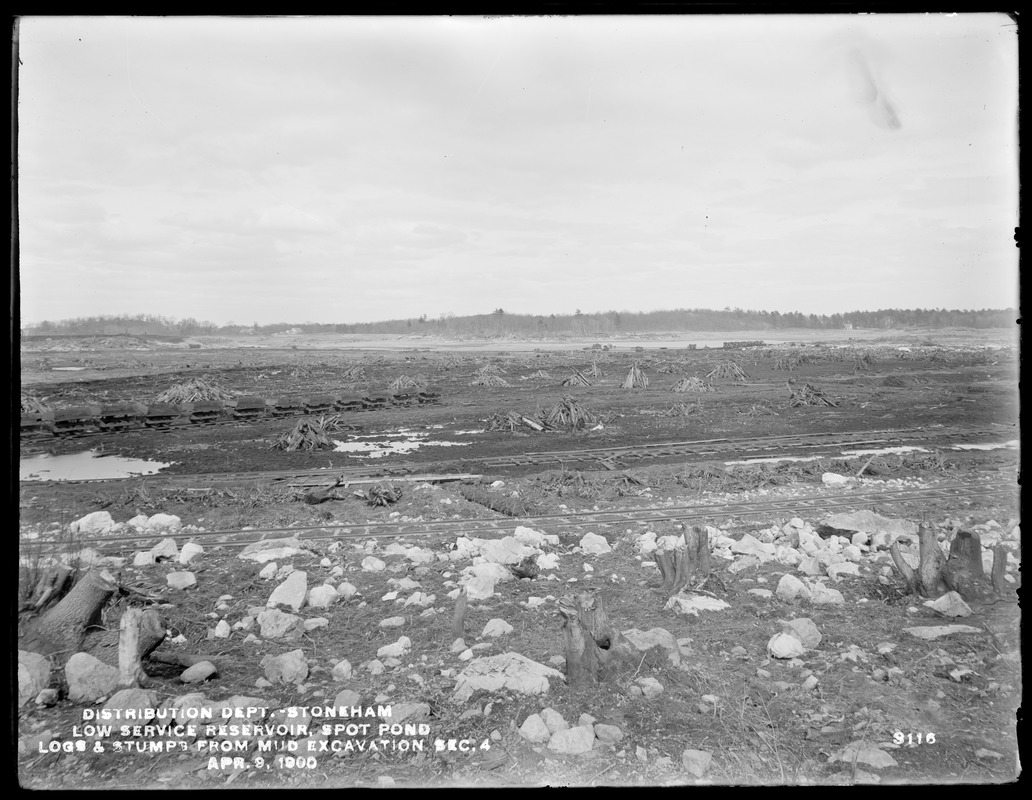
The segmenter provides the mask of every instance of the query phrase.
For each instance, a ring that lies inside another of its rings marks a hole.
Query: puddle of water
[[[929,452],[927,449],[919,446],[896,446],[877,449],[853,450],[848,450],[842,451],[842,456],[858,456],[912,452]]]
[[[86,367],[76,366],[71,366],[67,367],[53,367],[52,370],[55,371],[81,371],[86,369]]]
[[[155,474],[175,462],[165,463],[105,454],[95,450],[65,455],[56,455],[44,454],[20,458],[20,481],[60,481],[113,479]]]
[[[1006,449],[1018,449],[1020,445],[1020,440],[1012,440],[1004,443],[988,444],[964,444],[954,445],[951,449],[958,450],[983,450]]]
[[[416,432],[401,428],[399,432],[383,434],[376,437],[357,437],[347,442],[334,440],[336,446],[333,451],[358,454],[362,457],[375,458],[383,457],[388,455],[410,453],[421,447],[428,446],[468,446],[472,442],[436,441],[431,441],[426,438],[430,435],[425,432]],[[389,441],[393,437],[405,437],[400,441]],[[372,440],[363,441],[364,438]]]
[[[785,456],[781,457],[768,457],[724,462],[725,465],[742,465],[766,463],[774,463],[782,461],[793,461],[800,462],[821,460],[823,458],[827,458],[827,456],[820,456],[800,457]]]

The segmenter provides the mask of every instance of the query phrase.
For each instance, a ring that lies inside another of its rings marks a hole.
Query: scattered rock
[[[611,552],[613,550],[604,536],[589,532],[583,536],[579,543],[583,553],[588,554],[602,554]]]
[[[345,689],[338,693],[334,700],[334,706],[339,708],[344,707],[349,709],[361,707],[362,703],[362,697],[356,690]]]
[[[145,709],[154,708],[157,702],[157,692],[150,690],[145,690],[141,688],[124,688],[114,693],[102,708],[106,711],[122,711],[130,709],[140,713]],[[138,718],[143,714],[138,714]]]
[[[183,590],[195,585],[197,582],[194,573],[187,571],[172,572],[167,575],[166,580],[168,585],[174,589]]]
[[[263,563],[276,560],[281,560],[305,552],[302,542],[294,536],[290,538],[264,540],[250,544],[243,549],[238,557],[244,559]]]
[[[812,593],[809,587],[793,575],[786,574],[780,579],[776,588],[775,593],[782,601],[791,603],[799,599],[808,600],[812,599]]]
[[[135,567],[147,566],[155,563],[150,551],[138,551],[134,554],[133,565]]]
[[[331,675],[334,679],[339,681],[350,680],[353,674],[353,669],[351,663],[346,659],[342,659],[334,665],[331,671]]]
[[[429,704],[421,702],[419,703],[398,703],[392,704],[390,721],[393,725],[407,721],[416,721],[429,718],[431,713],[431,708]]]
[[[965,617],[972,614],[972,610],[959,594],[954,591],[950,591],[933,601],[927,601],[923,604],[940,614],[947,617]]]
[[[674,635],[664,628],[657,627],[646,631],[632,629],[622,632],[623,637],[640,652],[644,654],[654,648],[660,648],[665,651],[668,659],[674,667],[681,667],[681,655],[679,645]]]
[[[381,620],[378,627],[385,628],[389,628],[400,627],[404,625],[406,621],[405,617],[401,616],[396,616]]]
[[[546,708],[540,712],[540,717],[544,722],[550,733],[554,734],[559,731],[567,730],[570,726],[565,720],[559,712],[551,708]]]
[[[551,736],[551,732],[539,714],[530,714],[519,729],[518,733],[524,739],[532,743],[542,743],[548,741]]]
[[[573,755],[584,753],[591,751],[594,744],[595,736],[592,726],[580,726],[553,733],[547,745],[549,750],[560,754]]]
[[[664,688],[662,684],[656,679],[649,676],[637,678],[635,683],[641,690],[645,697],[650,697],[657,696],[663,692]]]
[[[83,652],[72,655],[65,666],[65,676],[68,687],[68,698],[74,702],[92,703],[101,698],[111,695],[118,686],[118,669],[102,662],[95,657]]]
[[[411,640],[406,636],[402,636],[394,643],[382,646],[377,650],[377,658],[399,658],[408,653],[411,648]]]
[[[665,606],[665,609],[674,609],[676,613],[697,616],[700,610],[717,611],[731,607],[728,603],[722,600],[702,595],[688,594],[676,594],[670,598]]]
[[[501,539],[485,541],[480,548],[480,555],[487,563],[500,564],[518,564],[525,558],[536,554],[536,549],[521,543],[513,536],[508,536]]]
[[[161,513],[157,513],[150,517],[144,527],[149,531],[158,531],[162,530],[173,531],[177,531],[182,528],[182,524],[181,520],[178,516]]]
[[[170,538],[165,538],[157,544],[153,546],[149,552],[152,558],[152,561],[157,562],[161,560],[177,560],[179,552],[177,545],[174,539]]]
[[[213,663],[209,661],[201,661],[188,668],[181,674],[179,679],[181,682],[189,684],[202,682],[213,676],[217,675],[217,669]]]
[[[266,678],[273,683],[296,684],[304,681],[310,672],[301,648],[276,656],[264,656],[259,663],[264,669]]]
[[[482,690],[493,691],[505,689],[522,694],[546,694],[550,688],[550,680],[564,681],[564,675],[556,670],[538,663],[515,652],[503,654],[472,660],[457,677],[453,698],[457,702],[465,702],[474,692]]]
[[[510,634],[513,630],[513,626],[499,618],[494,618],[487,622],[481,634],[481,638],[490,637],[498,637]]]
[[[596,737],[601,741],[608,743],[615,743],[621,741],[624,736],[623,732],[618,726],[600,723],[594,725],[594,732]]]
[[[783,623],[783,632],[798,639],[805,649],[809,650],[817,647],[822,639],[822,635],[814,622],[809,618],[798,618]]]
[[[178,560],[180,564],[187,564],[197,557],[204,553],[204,548],[199,544],[192,542],[186,542],[180,551]]]
[[[686,749],[682,754],[682,764],[686,770],[697,778],[701,778],[706,773],[710,766],[712,761],[712,754],[706,751],[702,751],[691,749]]]
[[[267,580],[272,579],[277,574],[278,566],[276,562],[270,561],[262,568],[258,574],[260,578]]]
[[[904,629],[905,631],[918,638],[929,640],[958,633],[982,633],[983,631],[975,627],[964,625],[949,625],[947,626],[919,626]]]
[[[307,592],[307,573],[300,570],[295,570],[285,580],[274,589],[266,604],[268,608],[275,608],[279,606],[289,607],[295,612],[301,609],[304,603]]]
[[[341,582],[336,589],[337,594],[345,599],[349,598],[357,593],[357,587],[348,582]]]
[[[308,632],[322,628],[328,627],[329,621],[326,617],[315,617],[313,618],[305,619],[303,623],[304,630]]]
[[[824,537],[835,535],[851,537],[858,532],[870,534],[885,534],[890,541],[898,536],[917,537],[918,525],[908,520],[888,518],[868,510],[835,514],[826,518],[817,528],[818,534]]]
[[[826,587],[822,583],[817,583],[811,589],[813,604],[844,604],[845,600],[841,592],[835,589]]]
[[[109,512],[105,511],[98,511],[86,515],[70,524],[70,530],[73,533],[90,534],[103,534],[108,533],[115,524]]]
[[[304,628],[302,619],[295,615],[283,612],[278,609],[269,609],[258,614],[256,619],[260,627],[260,635],[266,639],[293,639],[298,638],[302,635]]]
[[[774,545],[762,542],[750,534],[745,533],[742,538],[734,543],[730,549],[733,554],[747,555],[756,557],[760,563],[764,563],[773,559],[776,553]]]
[[[41,693],[49,684],[51,665],[50,661],[44,656],[30,651],[18,650],[18,706],[21,707]]]
[[[332,605],[339,597],[338,590],[333,587],[326,584],[322,584],[309,590],[307,601],[308,605],[313,608],[326,608]]]
[[[828,763],[839,761],[849,764],[863,764],[878,769],[897,766],[897,762],[886,752],[872,743],[861,740],[857,740],[846,746],[843,750],[829,758]]]
[[[787,633],[778,633],[769,640],[766,647],[766,651],[771,657],[781,659],[790,659],[805,655],[806,649],[798,638]]]
[[[214,638],[229,638],[231,634],[232,629],[229,623],[224,619],[219,621],[214,630]]]
[[[822,482],[825,486],[832,487],[843,487],[851,484],[853,479],[835,473],[827,472],[822,474]]]

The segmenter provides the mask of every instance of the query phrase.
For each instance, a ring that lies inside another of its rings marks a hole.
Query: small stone
[[[307,593],[307,572],[300,570],[295,570],[288,575],[285,580],[274,589],[266,604],[268,608],[275,608],[279,606],[288,607],[296,612],[303,607]]]
[[[308,632],[322,628],[328,627],[329,620],[324,617],[315,617],[304,620],[303,624],[304,630]]]
[[[197,582],[194,573],[187,571],[172,572],[167,575],[166,580],[168,585],[174,589],[183,590],[192,586],[196,585]]]
[[[686,749],[682,754],[682,764],[686,770],[697,778],[701,778],[706,773],[710,766],[712,761],[712,754],[706,751],[702,751],[691,749]]]
[[[326,608],[332,605],[336,601],[339,596],[337,590],[331,586],[324,584],[316,587],[309,590],[307,601],[309,606],[313,608]]]
[[[277,573],[278,569],[277,563],[273,561],[274,562],[268,562],[258,573],[260,578],[267,580],[274,578]]]
[[[228,622],[223,619],[215,626],[214,633],[215,638],[229,638],[231,634],[232,629]]]
[[[384,628],[402,627],[405,623],[405,617],[399,616],[391,617],[380,621],[379,627]]]
[[[772,658],[785,659],[795,658],[804,655],[806,651],[801,641],[795,637],[785,633],[778,633],[769,640],[766,647],[767,652]]]
[[[495,618],[487,622],[481,634],[481,638],[490,637],[498,637],[509,634],[513,631],[513,627],[503,619]]]
[[[204,553],[204,548],[199,544],[191,542],[184,544],[179,554],[178,560],[180,564],[187,564]]]
[[[611,552],[612,549],[605,537],[589,532],[583,536],[579,543],[583,553],[588,554],[602,554]]]
[[[540,714],[541,719],[544,721],[549,731],[553,734],[559,731],[568,729],[570,727],[560,713],[551,708],[545,708]]]
[[[574,728],[570,728],[553,733],[547,746],[549,750],[557,753],[571,755],[585,753],[591,751],[596,736],[591,726],[579,726]]]
[[[775,591],[776,594],[782,601],[791,603],[799,599],[808,600],[812,598],[812,593],[809,587],[793,575],[785,574],[779,581]]]
[[[341,582],[336,589],[337,594],[345,599],[349,598],[357,593],[357,587],[348,582]]]
[[[309,673],[308,665],[300,648],[277,656],[265,656],[260,663],[264,667],[266,678],[273,683],[296,684],[305,680]]]
[[[202,661],[193,665],[182,672],[179,678],[181,682],[189,684],[202,682],[213,676],[217,675],[217,669],[213,663],[209,661]]]
[[[519,735],[524,739],[532,743],[542,743],[548,741],[552,734],[540,715],[536,714],[531,714],[524,722],[519,729]]]
[[[340,681],[351,680],[353,673],[353,669],[351,664],[347,659],[343,659],[334,665],[331,671],[331,676],[336,680]]]
[[[799,618],[783,623],[784,632],[797,638],[807,650],[816,648],[820,643],[822,635],[814,622],[809,618]]]
[[[594,724],[594,732],[596,737],[600,740],[607,743],[615,743],[620,741],[624,738],[624,733],[617,725],[601,724]]]
[[[650,677],[637,678],[635,682],[645,696],[650,697],[657,696],[663,692],[664,688],[660,682],[654,678]]]

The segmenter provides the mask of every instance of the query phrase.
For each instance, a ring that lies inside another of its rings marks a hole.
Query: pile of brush
[[[543,370],[538,370],[528,376],[528,378],[533,379],[547,379],[551,378],[550,374]]]
[[[675,417],[689,416],[698,412],[701,410],[701,406],[697,404],[691,405],[684,403],[676,404],[669,409],[662,413],[664,416]]]
[[[542,417],[544,424],[550,427],[568,429],[581,429],[598,423],[598,418],[592,412],[584,408],[572,397],[566,396]]]
[[[477,374],[470,383],[470,386],[506,387],[511,386],[508,382],[497,375],[491,374]]]
[[[345,381],[356,381],[365,379],[365,371],[363,366],[359,365],[355,365],[345,370],[341,375],[341,379]]]
[[[420,376],[414,378],[403,375],[397,378],[389,384],[389,389],[393,392],[411,388],[416,388],[418,389],[426,387],[428,383],[424,377]]]
[[[597,361],[593,361],[590,367],[586,370],[586,374],[591,377],[598,378],[606,376],[603,370],[602,370]]]
[[[800,388],[791,381],[789,381],[788,386],[790,393],[790,399],[789,403],[790,407],[809,406],[837,406],[838,404],[833,400],[822,390],[810,384],[805,384]]]
[[[21,414],[42,414],[51,410],[51,407],[45,404],[44,399],[40,399],[30,395],[21,394]]]
[[[199,377],[180,384],[176,384],[160,394],[155,398],[155,402],[162,403],[176,404],[206,401],[224,401],[233,399],[234,395],[230,392]]]
[[[560,385],[563,386],[591,386],[590,382],[584,373],[574,368],[573,374],[563,380]]]
[[[688,376],[683,378],[673,387],[673,391],[680,393],[686,393],[690,392],[697,393],[711,392],[715,391],[712,385],[695,376]]]
[[[321,416],[316,419],[314,424],[325,432],[329,433],[351,431],[358,429],[358,426],[348,422],[344,416],[339,414]]]
[[[402,496],[402,490],[390,483],[382,483],[373,486],[367,490],[354,491],[354,495],[363,499],[371,506],[386,506],[398,502]]]
[[[748,378],[748,374],[744,370],[737,362],[729,360],[719,363],[711,372],[706,375],[707,379],[727,379],[739,381],[744,381]]]
[[[301,450],[311,451],[316,450],[331,450],[336,446],[319,420],[302,419],[290,432],[279,437],[273,445],[273,449],[278,449],[290,452]]]
[[[799,368],[799,362],[797,358],[791,357],[780,357],[774,362],[773,369],[776,371],[793,371]]]
[[[861,354],[853,357],[853,373],[868,369],[875,364],[875,359],[870,352],[865,352]]]
[[[624,389],[647,388],[649,383],[648,378],[638,363],[636,361],[632,366],[621,387]]]
[[[313,370],[307,367],[300,365],[298,365],[291,368],[288,374],[293,378],[301,378],[305,379],[313,377]]]
[[[516,412],[511,411],[504,413],[494,414],[487,421],[487,429],[494,431],[505,431],[514,432],[527,428],[540,432],[545,429],[543,425]]]
[[[506,374],[505,370],[502,369],[496,365],[491,364],[487,364],[476,371],[476,374],[481,375],[495,375]]]

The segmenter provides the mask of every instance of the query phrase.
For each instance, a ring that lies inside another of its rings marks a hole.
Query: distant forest
[[[52,322],[48,321],[22,328],[22,336],[98,335],[131,335],[174,336],[306,333],[393,334],[433,334],[451,336],[501,337],[515,335],[528,337],[566,335],[608,336],[625,334],[690,331],[760,331],[792,329],[894,329],[911,327],[928,328],[1010,328],[1018,323],[1015,309],[952,310],[938,309],[889,309],[828,315],[759,311],[726,308],[722,310],[690,309],[644,312],[615,311],[544,316],[510,313],[497,307],[491,314],[408,318],[369,323],[278,323],[262,325],[218,324],[188,318],[180,319],[150,315],[93,316]]]

